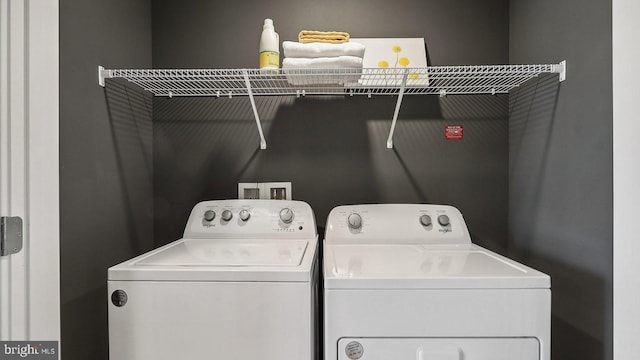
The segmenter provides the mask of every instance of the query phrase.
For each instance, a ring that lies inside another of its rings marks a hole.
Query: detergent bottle
[[[259,53],[259,68],[265,72],[269,72],[273,69],[278,69],[280,66],[279,35],[274,31],[273,19],[265,19],[264,22],[263,29],[260,40]]]

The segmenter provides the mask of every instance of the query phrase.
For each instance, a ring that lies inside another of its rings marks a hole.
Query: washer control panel
[[[466,224],[460,211],[453,206],[429,204],[371,204],[369,205],[356,205],[338,206],[331,211],[327,220],[326,241],[330,243],[381,243],[432,244],[470,244],[471,240]]]
[[[317,233],[314,214],[309,205],[303,201],[280,200],[215,200],[198,203],[192,210],[184,233],[184,238],[237,238],[250,239],[315,238]]]

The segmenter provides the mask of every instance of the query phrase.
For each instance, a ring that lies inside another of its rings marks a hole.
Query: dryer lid
[[[325,288],[403,289],[456,288],[550,288],[550,276],[473,244],[465,245],[410,245],[370,244],[364,245],[334,244],[325,246],[324,264]]]

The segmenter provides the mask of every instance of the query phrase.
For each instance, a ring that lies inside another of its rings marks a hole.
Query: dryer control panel
[[[214,238],[219,239],[223,238],[260,239],[284,239],[288,238],[303,239],[311,239],[317,236],[315,219],[312,209],[307,203],[301,201],[281,200],[213,200],[198,203],[191,212],[184,234],[184,238]]]
[[[466,224],[461,213],[457,208],[447,205],[421,204],[371,204],[367,205],[356,205],[338,206],[331,211],[327,220],[326,237],[327,243],[367,243],[398,244],[471,244],[471,239]]]

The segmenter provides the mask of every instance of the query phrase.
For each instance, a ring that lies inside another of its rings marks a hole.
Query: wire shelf
[[[98,66],[98,84],[104,87],[106,78],[123,78],[139,86],[157,96],[176,97],[222,97],[245,96],[249,97],[260,137],[260,149],[266,149],[266,143],[256,105],[254,96],[319,95],[398,95],[386,148],[393,148],[393,135],[403,97],[405,95],[437,94],[441,96],[463,94],[497,94],[506,93],[535,77],[547,73],[559,73],[559,81],[566,80],[566,61],[557,64],[523,65],[432,66],[423,68],[383,68],[295,69],[276,69],[265,71],[257,69],[118,69],[108,70]]]
[[[399,95],[403,81],[407,77],[403,93],[419,95],[423,94],[450,95],[459,94],[493,94],[506,93],[533,78],[545,73],[564,73],[564,63],[558,64],[526,65],[433,66],[424,68],[304,69],[280,69],[262,72],[258,69],[131,69],[101,70],[101,82],[105,78],[123,78],[138,85],[156,96],[247,96],[251,91],[254,96],[304,95]]]

